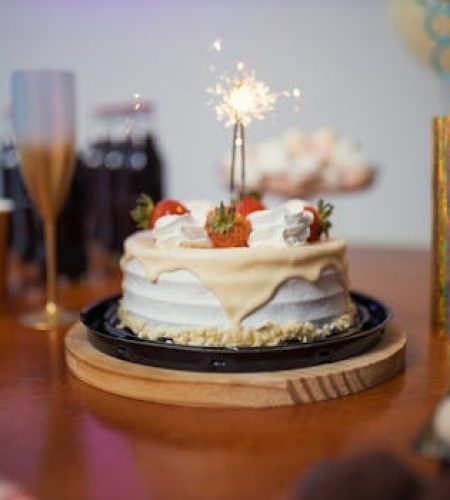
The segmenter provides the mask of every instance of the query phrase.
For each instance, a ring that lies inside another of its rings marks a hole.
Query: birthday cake
[[[133,215],[140,229],[125,241],[121,265],[123,276],[123,292],[118,314],[122,327],[127,328],[141,339],[166,341],[182,345],[227,347],[231,348],[270,346],[289,341],[312,342],[349,330],[354,321],[355,313],[348,290],[346,242],[328,237],[332,207],[322,202],[316,208],[299,199],[291,200],[273,209],[268,209],[256,198],[246,197],[231,205],[215,207],[204,201],[182,203],[172,200],[164,200],[155,205],[148,198],[142,197]]]

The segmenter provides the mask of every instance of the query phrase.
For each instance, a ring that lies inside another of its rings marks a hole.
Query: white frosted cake
[[[153,224],[153,230],[138,231],[126,240],[121,265],[123,273],[123,295],[119,312],[120,321],[140,338],[153,340],[161,338],[178,344],[189,345],[234,347],[275,345],[283,341],[294,339],[304,342],[318,340],[349,328],[353,319],[353,307],[349,298],[347,278],[346,244],[343,240],[329,239],[309,243],[313,218],[300,200],[293,200],[276,209],[256,211],[245,216],[248,226],[245,242],[247,246],[216,248],[216,241],[205,221],[211,212],[211,206],[205,203],[184,203],[182,211],[160,216]]]

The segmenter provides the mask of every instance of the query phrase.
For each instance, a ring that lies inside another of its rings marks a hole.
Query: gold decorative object
[[[433,233],[432,256],[432,300],[431,309],[432,333],[440,335],[446,335],[448,331],[448,241],[450,234],[448,227],[448,175],[450,148],[450,116],[435,117],[433,124]]]

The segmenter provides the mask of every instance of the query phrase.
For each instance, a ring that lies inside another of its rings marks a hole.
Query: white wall
[[[368,156],[380,165],[381,174],[377,186],[371,192],[337,198],[337,232],[355,242],[428,245],[430,226],[430,122],[432,116],[446,112],[447,90],[435,75],[420,66],[400,43],[387,17],[387,3],[382,0],[183,0],[72,0],[0,0],[0,106],[9,102],[9,80],[12,70],[20,68],[67,68],[76,72],[78,83],[80,139],[87,138],[92,122],[90,111],[98,103],[127,98],[136,90],[156,102],[158,111],[154,121],[169,171],[168,194],[181,198],[201,196],[216,199],[225,196],[217,181],[216,166],[229,144],[229,134],[216,121],[212,110],[206,107],[204,89],[211,80],[206,67],[212,58],[207,46],[217,35],[222,37],[229,60],[243,59],[257,70],[257,74],[276,90],[298,84],[305,94],[300,115],[293,114],[287,106],[281,106],[274,120],[256,124],[249,129],[247,136],[250,141],[273,135],[292,125],[307,129],[325,125],[332,126],[361,142]]]

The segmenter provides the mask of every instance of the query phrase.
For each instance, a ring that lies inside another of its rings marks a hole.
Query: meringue
[[[183,246],[202,247],[209,247],[211,246],[205,229],[200,225],[196,221],[191,213],[179,215],[166,215],[159,218],[156,222],[153,231],[153,237],[156,242],[156,246],[160,248],[171,248]]]
[[[306,243],[310,233],[309,227],[315,218],[312,213],[304,209],[305,203],[301,200],[297,199],[293,199],[276,208],[258,211],[251,213],[248,217],[252,227],[248,242],[248,247],[268,246],[285,247],[302,245]]]

